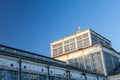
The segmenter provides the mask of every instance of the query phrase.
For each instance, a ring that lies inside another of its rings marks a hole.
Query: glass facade
[[[88,33],[85,33],[85,34],[77,36],[78,37],[71,38],[68,40],[66,40],[62,42],[60,42],[56,44],[52,45],[52,51],[53,55],[52,56],[60,55],[61,54],[66,53],[77,50],[78,49],[84,48],[90,46],[90,42]]]
[[[111,47],[111,45],[110,41],[109,41],[102,39],[99,37],[91,33],[92,45],[101,44],[107,47]]]
[[[104,52],[104,56],[106,65],[106,67],[108,74],[109,75],[113,73],[114,69],[118,68],[119,64],[119,58],[109,54],[110,53]]]
[[[86,70],[95,72],[96,73],[104,74],[102,61],[101,54],[102,53],[98,52],[96,53],[90,54],[83,57],[81,57],[69,60],[69,64],[73,66],[78,67],[82,69],[86,69]]]

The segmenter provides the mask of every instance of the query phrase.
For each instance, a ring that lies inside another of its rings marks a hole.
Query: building
[[[64,62],[40,55],[38,55],[38,54],[25,51],[17,49],[2,45],[0,45],[0,80],[89,80],[104,80],[106,77],[104,75],[96,74],[92,72],[86,72],[86,71],[69,65]]]
[[[90,29],[89,29],[82,31],[78,31],[78,32],[72,35],[57,41],[51,43],[51,54],[52,58],[48,57],[22,50],[10,47],[4,45],[0,45],[0,80],[120,80],[120,64],[119,66],[120,53],[116,51],[112,48],[110,40],[109,40],[98,34],[92,30]]]
[[[117,68],[119,68],[120,64],[120,54],[112,48],[111,43],[111,41],[102,36],[94,31],[90,29],[86,29],[88,30],[79,31],[76,33],[72,35],[56,41],[51,43],[51,56],[52,58],[66,62],[70,65],[77,67],[84,70],[91,71],[94,73],[97,73],[106,76],[112,75]]]

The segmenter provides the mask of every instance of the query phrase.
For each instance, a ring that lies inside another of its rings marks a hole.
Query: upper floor
[[[101,44],[109,48],[111,48],[111,41],[102,36],[94,31],[90,29],[88,29],[86,30],[80,31],[72,35],[61,39],[51,43],[51,57],[54,57],[62,55],[66,53],[67,53],[80,49],[86,48],[93,45],[100,44]]]

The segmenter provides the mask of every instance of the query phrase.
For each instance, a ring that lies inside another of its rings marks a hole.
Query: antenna
[[[78,17],[78,32],[80,32],[81,31],[80,27],[80,23],[79,16]]]

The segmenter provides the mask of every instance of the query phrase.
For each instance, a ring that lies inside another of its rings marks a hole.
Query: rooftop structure
[[[76,50],[85,48],[93,45],[100,44],[101,44],[107,47],[111,48],[111,41],[100,35],[94,31],[90,29],[86,29],[88,30],[80,31],[72,35],[61,39],[51,43],[51,57],[53,57],[53,58],[57,56],[71,52]]]
[[[51,43],[51,57],[68,63],[68,64],[79,68],[82,69],[90,71],[107,76],[107,75],[111,75],[114,71],[119,65],[119,61],[120,57],[119,53],[113,49],[111,45],[111,41],[102,36],[94,31],[90,29],[89,29],[81,31],[81,30],[74,34],[69,36],[56,41]]]

